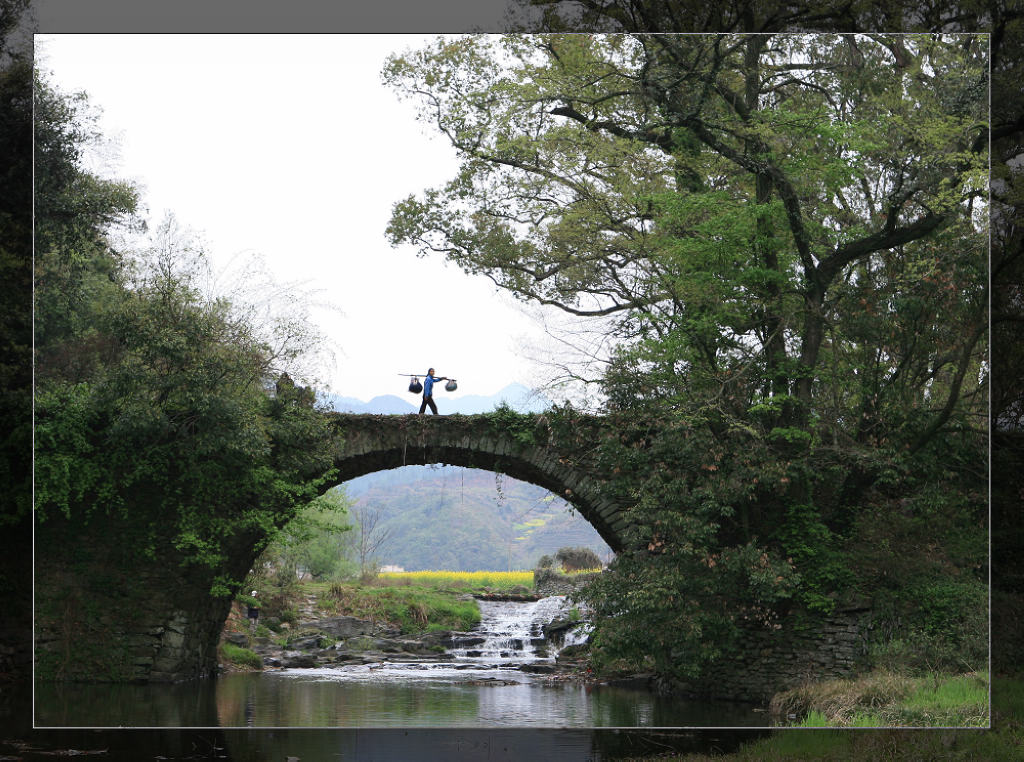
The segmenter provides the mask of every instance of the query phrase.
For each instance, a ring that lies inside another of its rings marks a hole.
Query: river
[[[658,696],[649,691],[560,680],[544,672],[553,668],[555,649],[543,642],[541,627],[564,609],[564,599],[554,597],[528,603],[480,601],[482,621],[470,638],[450,649],[443,659],[229,673],[212,680],[165,685],[40,684],[36,688],[35,725],[42,727],[360,728],[648,728],[765,726],[767,717],[749,705],[687,700]]]

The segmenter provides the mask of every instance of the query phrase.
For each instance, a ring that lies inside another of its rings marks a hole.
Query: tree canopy
[[[483,273],[516,295],[581,316],[616,316],[615,332],[638,357],[649,359],[651,344],[676,336],[669,350],[680,371],[696,376],[716,396],[738,376],[763,377],[762,396],[791,395],[807,416],[814,386],[827,384],[848,351],[879,350],[870,374],[886,393],[919,393],[939,372],[951,375],[947,394],[930,395],[937,420],[956,402],[968,371],[977,368],[984,281],[987,68],[981,39],[860,35],[690,36],[552,35],[458,38],[389,62],[384,80],[421,104],[421,118],[433,122],[465,158],[456,179],[397,204],[388,231],[393,242],[414,242],[424,251],[439,251],[470,273]],[[933,352],[913,358],[875,324],[904,312]],[[939,264],[933,232],[960,251],[960,262]],[[910,281],[919,289],[907,299],[932,308],[926,314],[892,295]],[[841,323],[857,323],[857,334],[839,333]],[[932,420],[918,434],[928,436],[942,423]]]
[[[692,674],[715,657],[742,622],[772,627],[791,605],[823,615],[856,588],[882,590],[901,572],[900,606],[931,578],[961,568],[977,576],[984,560],[983,504],[986,387],[988,65],[986,39],[980,35],[778,34],[667,35],[555,34],[442,38],[420,51],[390,58],[382,76],[458,149],[462,162],[456,178],[395,204],[387,235],[490,278],[518,298],[598,321],[615,341],[600,381],[603,411],[620,422],[617,435],[602,445],[614,489],[636,516],[634,544],[591,589],[592,602],[603,618],[594,636],[610,657],[653,658],[659,669]],[[870,551],[883,516],[901,548],[930,535],[972,537],[937,564],[915,552],[902,572]],[[962,599],[978,601],[981,577],[973,576]]]
[[[167,558],[213,570],[223,569],[227,543],[258,543],[317,495],[331,468],[331,438],[310,389],[294,384],[287,373],[311,346],[308,333],[258,324],[245,306],[207,290],[205,253],[171,216],[148,237],[148,243],[115,245],[116,240],[142,239],[144,228],[135,216],[138,194],[130,184],[102,178],[84,168],[83,154],[98,135],[89,116],[85,95],[64,95],[40,78],[35,87],[36,258],[35,263],[35,513],[43,524],[115,522],[125,557]],[[216,593],[223,594],[241,578],[217,582]]]

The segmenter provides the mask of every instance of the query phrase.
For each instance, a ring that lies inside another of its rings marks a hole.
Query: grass
[[[471,630],[480,620],[479,608],[474,600],[464,600],[436,588],[427,586],[376,587],[356,585],[334,584],[320,596],[320,607],[331,612],[386,623],[399,627],[404,635],[436,630]]]
[[[479,608],[475,601],[466,599],[469,594],[496,593],[527,593],[533,591],[534,571],[488,571],[466,572],[446,570],[408,572],[383,572],[370,582],[359,583],[302,582],[275,596],[268,594],[263,597],[274,604],[265,606],[265,614],[293,624],[297,619],[294,609],[300,599],[311,595],[316,597],[319,610],[326,615],[344,615],[386,623],[399,628],[404,635],[436,630],[470,631],[480,620]],[[582,570],[571,574],[587,574],[597,570]],[[281,626],[275,624],[275,633]]]
[[[989,722],[988,672],[979,672],[956,676],[936,673],[925,677],[913,677],[885,671],[877,671],[854,679],[839,679],[811,683],[777,694],[772,700],[770,708],[775,717],[788,717],[794,715],[801,718],[798,727],[986,727]]]
[[[953,760],[967,762],[978,760],[1007,760],[1024,758],[1024,694],[1024,679],[997,677],[992,680],[992,701],[993,713],[991,729],[926,729],[912,730],[904,728],[869,729],[803,729],[796,727],[774,730],[771,735],[746,744],[734,753],[724,755],[686,754],[657,756],[658,762],[760,762],[764,760],[818,760],[822,762],[848,762],[852,760],[881,760],[887,762],[901,760]],[[960,687],[938,692],[948,696],[960,691]],[[907,696],[919,695],[915,688]]]
[[[235,665],[257,669],[262,669],[263,665],[262,658],[257,654],[249,649],[238,646],[229,642],[224,642],[220,644],[220,649],[224,660]]]
[[[811,710],[803,720],[795,726],[800,727],[828,727],[828,720],[825,714],[817,710]]]

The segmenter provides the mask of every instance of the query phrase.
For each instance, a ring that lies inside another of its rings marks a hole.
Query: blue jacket
[[[423,397],[428,397],[432,396],[432,387],[435,382],[442,379],[436,378],[428,375],[424,378],[423,385],[424,386],[423,393]]]

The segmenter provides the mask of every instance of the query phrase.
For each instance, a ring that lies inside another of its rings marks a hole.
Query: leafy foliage
[[[387,235],[489,278],[519,298],[589,319],[614,341],[600,384],[609,433],[599,445],[613,498],[632,509],[629,547],[584,594],[599,616],[592,639],[597,662],[691,677],[725,654],[744,628],[796,626],[862,594],[886,597],[903,613],[918,606],[916,580],[934,582],[927,597],[964,629],[980,626],[970,611],[984,576],[985,386],[987,60],[978,35],[545,35],[441,39],[420,51],[390,59],[383,77],[453,144],[463,161],[455,179],[395,204]],[[602,6],[619,24],[645,24],[638,16],[613,17],[614,3]],[[957,576],[965,582],[954,596],[944,585]],[[570,418],[550,412],[552,429]]]
[[[229,642],[222,642],[219,647],[223,655],[224,659],[236,665],[242,666],[254,669],[262,669],[263,665],[262,657],[251,650],[234,644]]]
[[[301,570],[317,581],[339,579],[350,576],[357,571],[357,566],[347,553],[352,525],[348,522],[351,503],[343,488],[339,487],[328,491],[300,510],[289,523],[273,535],[257,559],[246,581],[246,586],[259,588],[266,577],[272,577],[278,588],[287,588],[295,584]]]
[[[0,184],[0,229],[4,230],[0,244],[0,278],[5,296],[0,312],[0,414],[4,423],[0,446],[4,449],[0,461],[0,477],[8,486],[0,500],[0,526],[8,527],[19,522],[24,526],[31,507],[32,275],[32,167],[30,150],[33,118],[31,56],[23,54],[10,59],[6,36],[27,5],[24,0],[8,4],[0,14],[0,55],[5,59],[0,70],[0,153],[4,158],[3,180]]]
[[[600,569],[602,565],[601,559],[592,549],[585,547],[562,547],[555,553],[555,559],[565,571]]]
[[[295,341],[272,347],[262,329],[226,299],[207,292],[205,254],[171,217],[162,224],[145,248],[120,251],[112,245],[114,228],[142,231],[132,217],[138,197],[128,184],[99,179],[82,168],[82,153],[96,136],[87,115],[85,96],[65,96],[39,80],[36,86],[36,510],[43,525],[115,519],[123,552],[144,559],[168,558],[214,571],[213,594],[226,596],[239,581],[223,573],[229,546],[253,545],[317,496],[332,463],[330,433],[308,390],[296,385],[281,371],[304,350]]]
[[[505,402],[501,402],[493,411],[483,414],[488,420],[492,428],[503,436],[507,436],[519,444],[525,446],[537,444],[537,436],[535,431],[536,423],[536,417],[531,415],[517,412]]]

